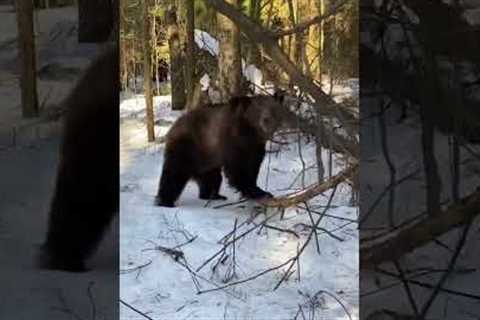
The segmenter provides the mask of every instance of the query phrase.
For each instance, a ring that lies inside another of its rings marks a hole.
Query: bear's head
[[[274,96],[264,95],[258,95],[250,97],[239,97],[232,99],[232,104],[237,105],[237,111],[240,117],[247,122],[250,126],[254,128],[258,135],[267,140],[271,138],[277,129],[282,125],[283,117],[282,118],[283,111],[283,107],[282,105],[284,98],[283,94],[276,94]]]

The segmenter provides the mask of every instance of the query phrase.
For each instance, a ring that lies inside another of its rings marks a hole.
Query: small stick
[[[148,316],[148,315],[132,306],[121,299],[120,298],[120,303],[121,303],[133,311],[147,319],[151,320],[155,320],[154,319]]]
[[[231,283],[226,285],[211,289],[205,290],[198,292],[198,294],[202,294],[204,293],[211,292],[224,289],[228,287],[234,286],[243,283],[253,280],[261,276],[277,269],[281,268],[292,261],[293,259],[291,258],[282,264],[265,270],[255,275],[248,278]]]
[[[289,229],[285,229],[270,225],[266,224],[262,225],[267,228],[282,232],[285,232],[291,234],[297,238],[301,238],[300,237],[295,231]]]
[[[232,202],[224,204],[219,205],[212,207],[215,209],[223,208],[229,206],[238,204],[243,203],[249,200],[247,199],[241,199],[241,200],[234,202]]]

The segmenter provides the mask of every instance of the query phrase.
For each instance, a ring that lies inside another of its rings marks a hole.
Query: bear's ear
[[[273,96],[275,100],[281,104],[283,104],[285,96],[285,91],[281,90],[280,91],[276,91]]]

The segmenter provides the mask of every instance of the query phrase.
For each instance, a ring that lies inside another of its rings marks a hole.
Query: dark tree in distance
[[[185,74],[187,97],[187,103],[188,109],[193,109],[194,105],[193,104],[194,86],[195,88],[194,79],[195,72],[194,51],[194,30],[195,26],[194,7],[194,0],[187,0],[186,3],[186,65],[185,63],[186,70]]]
[[[22,113],[24,118],[35,117],[38,115],[38,102],[36,76],[36,68],[35,45],[33,19],[33,2],[29,0],[20,0],[16,2],[18,37],[19,60],[21,65],[21,72],[20,81],[21,93]]]
[[[186,102],[185,85],[185,81],[183,69],[185,59],[182,48],[181,38],[181,29],[178,22],[178,15],[176,6],[172,6],[166,13],[166,22],[168,26],[167,31],[170,59],[171,90],[172,94],[172,110],[180,110],[184,109]]]
[[[152,68],[151,67],[151,33],[149,13],[149,0],[143,0],[143,37],[142,41],[143,49],[143,65],[144,87],[146,106],[146,115],[147,127],[148,141],[151,142],[155,140],[154,125],[153,100],[152,92],[151,73]]]

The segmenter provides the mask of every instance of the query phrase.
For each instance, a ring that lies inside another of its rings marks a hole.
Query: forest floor
[[[132,307],[155,319],[293,319],[300,309],[308,319],[352,319],[358,319],[358,235],[357,224],[358,208],[349,206],[351,188],[341,183],[332,199],[331,206],[319,227],[330,232],[319,231],[319,253],[314,240],[309,243],[300,259],[300,270],[291,275],[289,279],[274,290],[288,266],[283,267],[247,282],[213,292],[197,293],[244,279],[282,264],[295,255],[307,238],[309,230],[304,227],[312,223],[306,211],[295,208],[287,209],[282,219],[272,211],[255,215],[259,210],[251,202],[235,203],[240,196],[224,181],[221,192],[228,197],[227,201],[206,202],[197,198],[198,187],[190,181],[174,209],[153,206],[162,166],[164,143],[147,143],[143,95],[124,97],[121,106],[121,166],[120,247],[120,297],[123,302],[120,311],[122,320],[143,318]],[[316,182],[317,174],[315,167],[307,170],[304,177],[298,177],[303,167],[300,152],[307,168],[315,164],[315,144],[302,139],[298,144],[297,134],[287,136],[288,145],[282,145],[279,151],[266,156],[258,179],[259,186],[279,196]],[[187,270],[186,265],[195,270],[222,246],[217,242],[236,227],[236,234],[246,231],[267,217],[272,217],[268,223],[271,227],[290,229],[286,232],[263,227],[236,242],[234,260],[231,248],[226,251],[230,255],[212,271],[217,258],[193,275]],[[161,96],[154,99],[157,138],[163,136],[180,113],[170,111],[170,96]],[[331,194],[331,190],[309,201],[310,208],[322,212]],[[180,249],[185,257],[177,261],[167,254],[154,248],[159,247],[173,248],[191,240]],[[333,175],[342,169],[343,165],[334,154]],[[278,145],[268,145],[269,150],[278,149]],[[329,155],[325,152],[322,156],[326,164]],[[223,204],[231,204],[222,208],[214,208]]]

